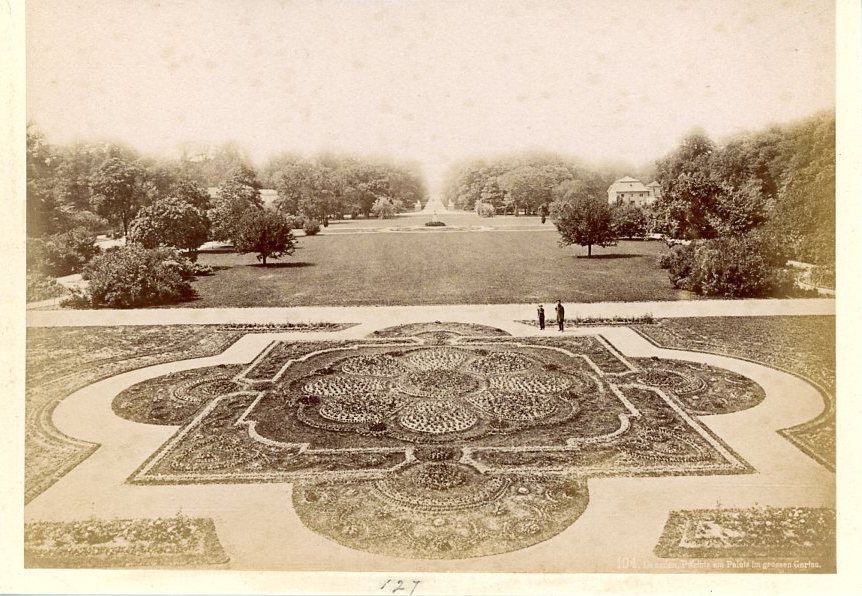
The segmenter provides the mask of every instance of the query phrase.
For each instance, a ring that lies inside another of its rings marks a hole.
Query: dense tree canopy
[[[428,198],[421,176],[409,165],[367,161],[336,155],[325,155],[312,159],[304,159],[290,154],[274,159],[264,170],[278,194],[277,207],[285,213],[310,217],[325,221],[330,217],[342,218],[345,214],[369,216],[375,203],[380,199],[387,199],[399,210],[406,206],[413,206],[417,201],[424,203]]]
[[[551,204],[551,218],[561,236],[560,243],[564,245],[576,244],[588,247],[588,256],[591,256],[592,245],[609,246],[615,244],[616,236],[612,223],[611,209],[604,197],[585,196],[576,192],[571,192],[561,196]]]
[[[212,201],[212,207],[208,214],[211,223],[211,235],[214,240],[227,241],[236,244],[240,220],[249,210],[263,210],[263,204],[260,193],[261,185],[256,176],[255,172],[246,166],[238,166],[218,189],[216,196]]]
[[[241,218],[237,226],[235,245],[236,250],[243,253],[257,253],[257,258],[266,266],[268,258],[279,258],[293,253],[296,245],[295,237],[293,236],[290,224],[284,214],[268,209],[250,209]]]
[[[173,197],[168,197],[154,201],[152,205],[142,208],[130,225],[129,240],[148,248],[154,248],[164,245],[192,252],[196,251],[207,239],[209,230],[209,221],[202,211],[186,201]]]
[[[689,134],[675,151],[657,162],[657,178],[662,188],[662,198],[655,204],[656,220],[672,236],[696,239],[739,235],[761,229],[778,237],[795,258],[825,264],[834,264],[835,223],[835,181],[834,114],[823,113],[793,125],[776,127],[732,139],[722,146],[718,146],[701,133]]]
[[[541,205],[551,203],[556,187],[565,182],[577,182],[596,195],[604,193],[612,180],[612,175],[598,173],[570,160],[551,154],[522,154],[497,159],[489,162],[473,161],[459,164],[450,171],[446,182],[445,199],[460,209],[471,210],[480,202],[493,205],[498,212],[537,214]]]
[[[144,201],[145,195],[140,184],[143,177],[141,170],[133,163],[117,157],[111,157],[101,165],[92,178],[91,185],[94,195],[91,200],[96,212],[107,218],[120,220],[125,236],[128,232],[128,225],[140,206]]]

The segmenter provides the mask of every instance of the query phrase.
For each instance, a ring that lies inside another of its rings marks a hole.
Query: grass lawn
[[[479,226],[500,229],[527,227],[533,228],[542,226],[539,216],[515,216],[511,215],[483,218],[478,216],[474,213],[465,211],[438,215],[437,218],[450,226]],[[322,228],[322,233],[333,232],[348,232],[354,230],[411,226],[422,226],[427,222],[433,219],[433,215],[407,212],[400,214],[390,219],[369,218],[369,219],[360,218],[356,220],[339,220],[331,221],[329,228]],[[549,230],[555,230],[549,218],[544,225]]]
[[[556,230],[548,222],[546,231],[430,231],[395,233],[324,234],[299,239],[300,249],[291,257],[271,262],[268,267],[259,266],[253,254],[215,253],[201,254],[198,261],[216,267],[216,273],[193,282],[199,298],[177,306],[192,307],[335,305],[474,304],[548,302],[558,299],[568,302],[670,300],[693,298],[692,294],[672,288],[666,272],[657,266],[657,255],[667,249],[661,242],[622,241],[615,247],[593,249],[594,257],[587,259],[585,247],[560,248]],[[452,226],[483,225],[489,221],[500,227],[538,224],[538,218],[517,217],[482,219],[472,214],[439,216]],[[408,216],[385,222],[388,226],[420,225],[428,216]],[[348,230],[351,222],[330,226]],[[366,227],[376,220],[359,221]]]

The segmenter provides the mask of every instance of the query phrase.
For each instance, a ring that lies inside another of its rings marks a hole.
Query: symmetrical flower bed
[[[664,319],[655,324],[634,326],[639,331],[659,346],[715,353],[754,361],[798,375],[815,384],[824,396],[825,407],[820,416],[808,422],[782,431],[782,435],[807,454],[831,470],[835,467],[835,316],[771,316],[767,317],[709,317],[678,319]]]
[[[96,519],[71,522],[33,522],[25,525],[24,551],[25,568],[111,568],[134,567],[177,567],[224,564],[228,559],[216,535],[213,522],[209,519],[178,516],[171,518],[100,520]]]
[[[764,396],[758,385],[729,371],[662,360],[627,361],[602,337],[514,338],[496,330],[484,337],[485,327],[438,324],[411,327],[417,335],[403,337],[404,328],[380,333],[366,340],[277,343],[228,383],[225,370],[210,369],[153,379],[118,396],[114,409],[122,416],[149,416],[139,400],[177,401],[175,420],[185,415],[184,427],[141,466],[129,480],[136,483],[176,483],[293,481],[294,504],[303,523],[335,540],[367,551],[430,558],[461,558],[510,551],[551,537],[575,521],[587,505],[586,477],[604,475],[727,474],[747,472],[751,469],[692,416],[697,413],[719,414],[753,406]],[[134,395],[135,409],[128,409],[128,395]]]
[[[27,328],[25,415],[25,502],[29,501],[45,490],[93,452],[98,445],[68,437],[56,429],[50,419],[58,402],[82,387],[108,377],[139,368],[172,361],[215,355],[221,352],[245,333],[252,332],[306,331],[317,330],[318,324],[304,323],[298,325],[286,323],[277,325],[213,325],[35,328]],[[333,330],[330,323],[321,323],[322,330]]]
[[[657,556],[668,558],[769,558],[816,564],[816,566],[775,566],[770,568],[777,571],[787,570],[828,572],[834,570],[835,556],[835,513],[834,509],[797,507],[783,508],[755,508],[745,509],[709,509],[672,511],[655,551]],[[769,567],[757,567],[756,570],[769,570]]]
[[[152,380],[139,383],[120,393],[111,404],[114,412],[127,419],[142,423],[174,425],[183,423],[203,405],[218,396],[241,390],[241,386],[230,379],[241,370],[241,366],[216,366],[173,373],[157,380]]]

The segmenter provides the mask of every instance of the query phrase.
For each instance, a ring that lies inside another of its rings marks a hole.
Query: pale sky
[[[830,0],[593,1],[517,2],[426,1],[300,2],[258,0],[126,1],[118,0],[29,0],[28,5],[28,114],[53,142],[107,137],[121,140],[145,152],[173,153],[183,141],[216,145],[233,139],[259,163],[283,150],[310,154],[322,150],[380,153],[421,162],[433,189],[445,167],[455,159],[529,149],[547,149],[575,155],[588,161],[623,160],[639,166],[668,152],[687,131],[698,126],[715,138],[803,117],[835,105],[834,6]]]

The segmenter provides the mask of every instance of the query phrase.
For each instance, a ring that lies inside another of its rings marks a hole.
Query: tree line
[[[174,197],[204,211],[210,210],[217,198],[211,197],[208,188],[219,187],[221,195],[240,192],[237,181],[255,193],[267,185],[278,192],[277,207],[285,214],[300,215],[321,220],[332,217],[372,215],[374,203],[381,200],[391,203],[396,212],[427,201],[427,192],[417,164],[326,154],[312,158],[284,155],[273,158],[257,171],[235,145],[228,144],[207,155],[185,153],[177,159],[160,159],[140,154],[129,147],[111,143],[76,143],[68,145],[51,145],[34,124],[27,127],[27,232],[30,237],[44,236],[80,227],[101,230],[113,225],[127,234],[129,225],[140,209],[151,205],[159,198]]]
[[[774,126],[762,131],[741,135],[719,145],[702,133],[694,133],[684,138],[675,150],[656,163],[657,179],[661,185],[662,197],[654,206],[657,226],[675,238],[708,239],[737,236],[756,232],[770,237],[777,248],[797,259],[822,264],[835,264],[835,118],[833,113],[821,113],[797,123],[783,126]]]
[[[493,160],[474,160],[455,165],[446,175],[444,197],[457,208],[467,210],[477,209],[477,205],[491,205],[496,213],[535,214],[556,199],[555,190],[563,183],[574,184],[588,194],[598,196],[603,195],[612,181],[621,174],[618,170],[595,171],[573,160],[549,153],[527,153],[501,157]]]

